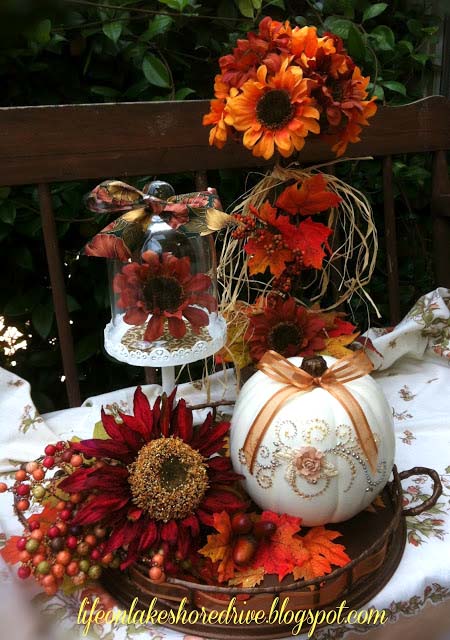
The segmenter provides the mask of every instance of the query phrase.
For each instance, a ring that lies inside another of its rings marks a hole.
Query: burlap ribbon
[[[350,418],[362,450],[373,472],[376,470],[378,449],[366,417],[359,403],[345,386],[346,383],[359,378],[371,372],[374,366],[363,351],[358,351],[350,356],[340,359],[324,372],[322,376],[317,378],[297,367],[281,355],[273,351],[267,351],[256,367],[274,380],[284,385],[266,402],[257,415],[250,428],[244,443],[243,449],[250,472],[253,474],[258,450],[269,426],[282,405],[295,394],[308,392],[317,387],[323,388],[335,398],[343,407]]]

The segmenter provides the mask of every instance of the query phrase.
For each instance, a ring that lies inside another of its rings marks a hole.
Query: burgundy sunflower
[[[126,264],[114,278],[113,287],[115,293],[119,295],[117,307],[126,310],[123,319],[128,324],[143,325],[151,315],[144,333],[144,340],[155,341],[163,335],[166,319],[170,334],[176,338],[183,338],[187,329],[186,323],[190,325],[194,333],[198,333],[201,328],[209,324],[209,316],[205,310],[215,311],[217,307],[215,298],[207,292],[212,283],[210,277],[203,273],[191,274],[191,266],[189,257],[178,258],[169,253],[164,253],[160,256],[152,251],[146,251],[142,256],[142,263],[133,262]]]
[[[230,459],[219,454],[229,429],[229,423],[224,422],[214,425],[211,413],[201,426],[194,428],[192,411],[182,398],[174,408],[175,391],[169,396],[159,396],[152,407],[139,386],[134,394],[134,416],[119,413],[122,424],[102,410],[102,423],[110,439],[91,439],[71,444],[72,448],[87,456],[96,458],[95,464],[77,469],[58,486],[67,493],[81,493],[83,498],[71,524],[76,525],[101,524],[111,529],[103,552],[109,553],[121,548],[127,552],[121,568],[126,568],[151,547],[162,546],[165,551],[167,570],[175,569],[174,561],[181,561],[201,546],[200,525],[213,525],[213,512],[232,512],[245,508],[246,504],[238,498],[229,485],[242,477],[233,472]]]
[[[259,361],[267,350],[273,350],[286,357],[301,356],[309,356],[325,348],[325,335],[324,331],[325,323],[317,314],[310,312],[296,303],[293,297],[284,300],[280,298],[266,305],[263,312],[250,317],[250,323],[245,337],[249,344],[250,354],[254,361]]]

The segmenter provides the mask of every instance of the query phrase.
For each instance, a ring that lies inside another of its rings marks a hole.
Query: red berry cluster
[[[248,214],[249,215],[239,214],[234,214],[233,217],[236,222],[238,226],[232,233],[232,237],[236,239],[245,239],[254,232],[257,228],[257,220],[255,216]]]
[[[274,534],[276,527],[274,523],[267,521],[253,521],[251,517],[245,513],[236,513],[231,520],[231,528],[236,537],[233,543],[233,561],[238,565],[245,565],[249,563],[254,556],[261,541],[266,540]]]
[[[272,284],[273,289],[282,293],[286,294],[290,292],[301,274],[303,267],[303,256],[300,250],[298,249],[293,251],[294,256],[294,260],[287,265],[286,268],[279,277],[275,278]]]
[[[106,529],[100,525],[91,528],[70,524],[83,497],[80,493],[71,494],[69,498],[60,499],[61,494],[58,490],[58,481],[61,477],[70,474],[85,462],[82,456],[71,449],[70,443],[61,441],[53,445],[47,445],[43,456],[40,460],[27,463],[15,473],[15,483],[9,490],[14,494],[15,509],[21,514],[30,508],[30,499],[37,503],[46,503],[51,499],[56,505],[56,517],[52,523],[43,517],[41,522],[38,514],[29,520],[22,536],[17,540],[17,547],[21,564],[17,573],[20,578],[25,579],[33,575],[48,595],[53,595],[67,575],[75,586],[83,586],[89,579],[96,580],[101,576],[103,566],[118,567],[121,561],[111,553],[104,554]],[[0,483],[0,492],[6,492],[8,488],[5,483]],[[48,477],[49,470],[53,474]]]

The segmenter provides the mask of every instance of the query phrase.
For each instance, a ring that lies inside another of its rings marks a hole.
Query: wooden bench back
[[[195,173],[196,189],[207,186],[207,171],[215,169],[259,167],[272,164],[261,162],[239,144],[230,143],[221,151],[208,146],[208,130],[201,125],[202,115],[210,108],[207,101],[135,103],[0,108],[0,186],[37,184],[38,188],[42,225],[69,404],[74,407],[80,404],[80,394],[62,269],[50,190],[50,183],[73,180],[114,178],[143,175],[159,175],[188,171]],[[445,152],[450,148],[450,100],[439,96],[433,96],[405,106],[380,108],[368,127],[364,129],[362,141],[349,147],[347,157],[381,156],[383,160],[383,182],[389,306],[391,323],[400,319],[396,224],[394,202],[392,159],[393,154],[419,152],[434,152],[431,209],[433,226],[436,284],[450,287],[450,186]],[[321,140],[308,140],[298,159],[305,165],[334,159],[331,150]]]

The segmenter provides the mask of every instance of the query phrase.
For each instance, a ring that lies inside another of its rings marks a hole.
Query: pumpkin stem
[[[328,367],[325,359],[321,356],[310,356],[308,357],[304,357],[300,368],[309,374],[313,377],[321,377]]]

